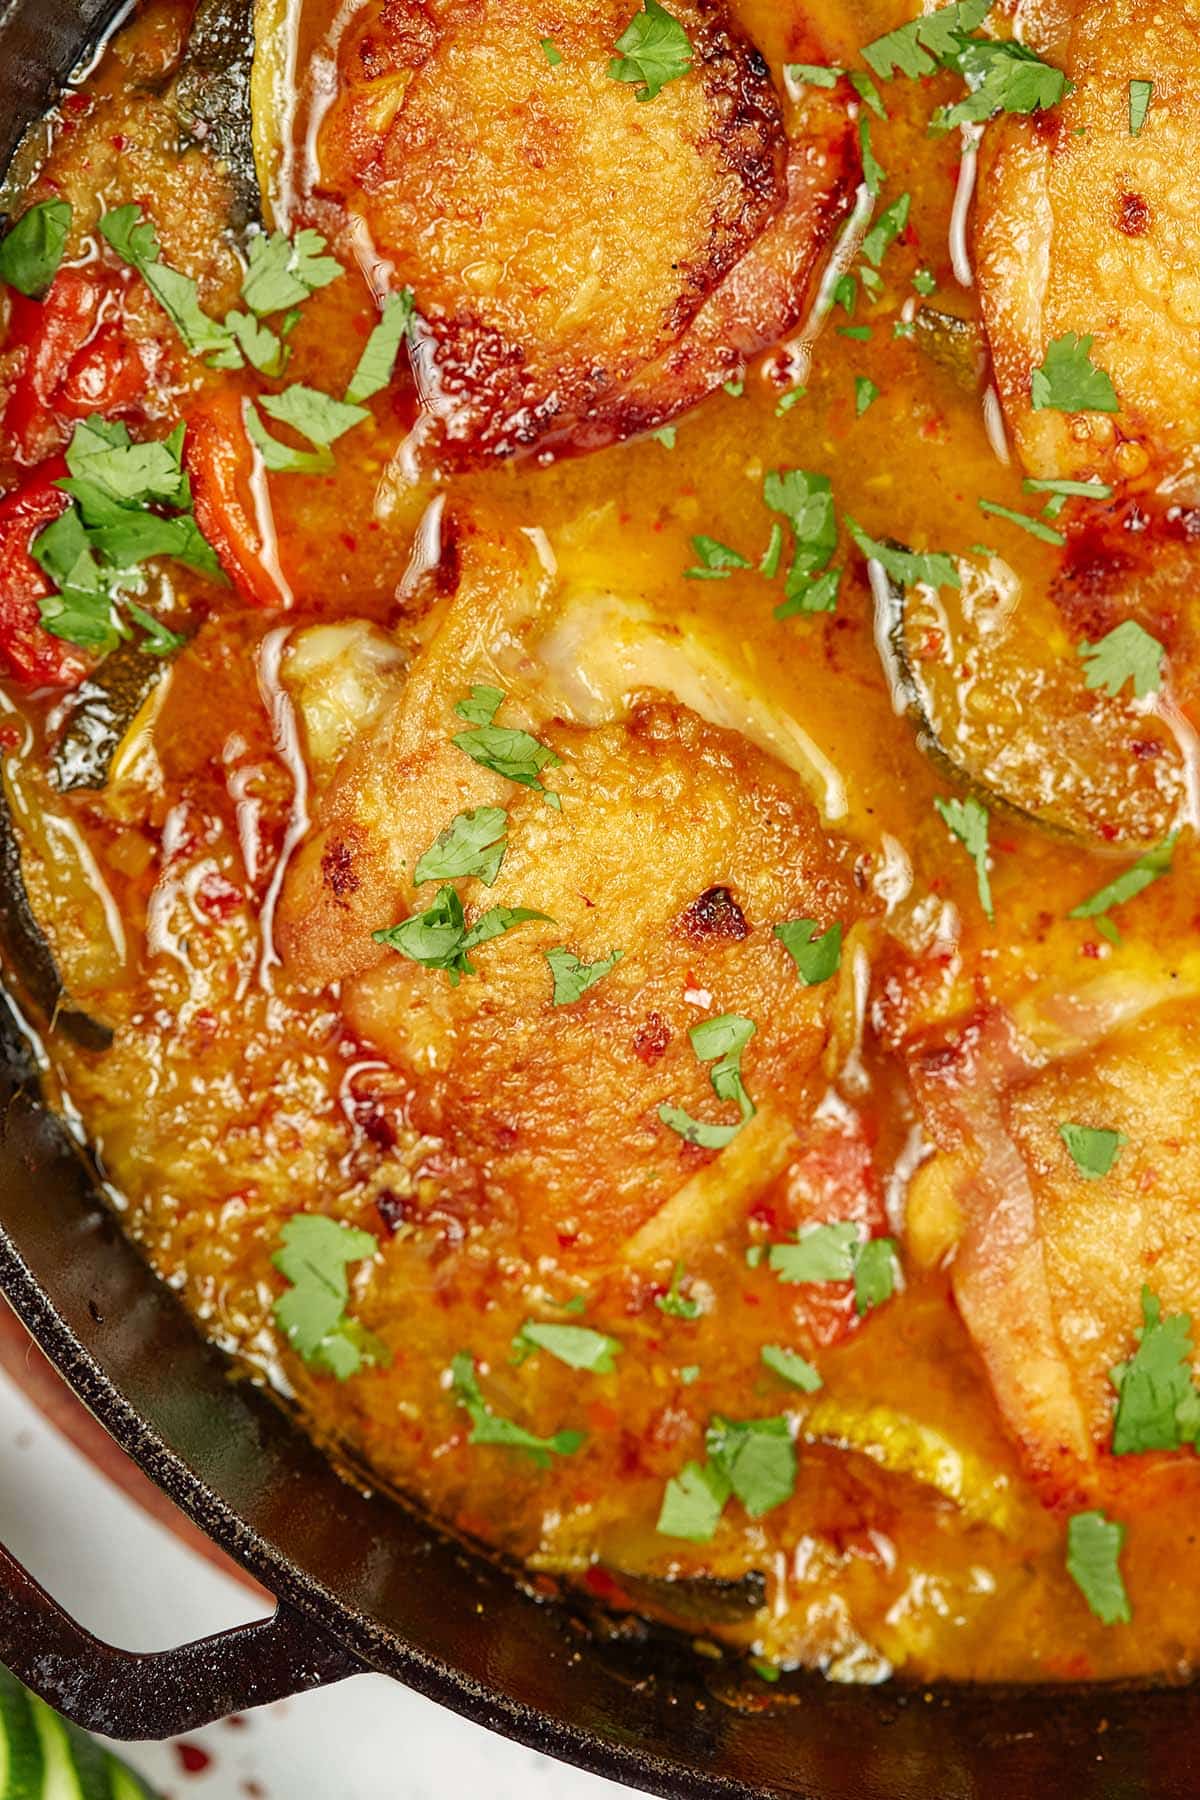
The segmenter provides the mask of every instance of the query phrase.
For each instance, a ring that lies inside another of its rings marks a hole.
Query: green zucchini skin
[[[765,1604],[766,1584],[764,1575],[757,1570],[734,1579],[696,1576],[673,1578],[635,1574],[615,1567],[609,1571],[631,1600],[684,1628],[695,1629],[747,1622]]]
[[[200,0],[191,24],[188,41],[173,91],[173,100],[185,130],[198,141],[213,149],[228,168],[234,191],[234,206],[229,225],[237,233],[262,222],[262,206],[253,153],[250,81],[255,45],[253,0]]]
[[[128,644],[121,644],[106,657],[92,676],[85,680],[76,691],[76,701],[51,753],[50,778],[58,792],[102,789],[106,784],[112,760],[126,731],[144,701],[169,666],[162,657],[153,657]]]
[[[0,1668],[0,1800],[42,1800],[44,1757],[34,1715],[34,1700],[9,1672]]]

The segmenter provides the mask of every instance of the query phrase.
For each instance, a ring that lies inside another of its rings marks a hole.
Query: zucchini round
[[[8,1671],[0,1667],[0,1800],[155,1800],[154,1794],[130,1768],[24,1688]]]

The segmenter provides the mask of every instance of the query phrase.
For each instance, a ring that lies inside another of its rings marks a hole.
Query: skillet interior
[[[273,1591],[298,1605],[365,1661],[478,1721],[542,1750],[656,1793],[804,1796],[809,1800],[897,1800],[1027,1794],[1056,1781],[1080,1800],[1180,1800],[1196,1793],[1194,1739],[1200,1706],[1194,1689],[854,1690],[801,1678],[751,1711],[718,1697],[713,1666],[666,1642],[588,1643],[566,1613],[522,1594],[505,1572],[469,1555],[387,1500],[365,1498],[340,1480],[302,1434],[252,1386],[232,1383],[221,1355],[202,1339],[110,1219],[65,1129],[38,1104],[28,1050],[7,1019],[0,1037],[0,1283],[43,1347],[116,1439],[186,1512]],[[0,14],[0,161],[113,9],[105,0],[13,0]]]

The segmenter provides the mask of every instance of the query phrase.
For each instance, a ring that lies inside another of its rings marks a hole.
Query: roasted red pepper
[[[213,548],[242,600],[265,609],[290,606],[294,598],[277,561],[273,540],[265,542],[256,512],[252,487],[255,469],[254,451],[246,434],[238,396],[224,392],[203,401],[188,419],[184,457],[191,481],[196,519],[205,538]]]
[[[69,506],[69,497],[53,483],[68,472],[60,458],[44,465],[22,488],[0,500],[0,658],[8,674],[27,686],[76,685],[93,664],[85,652],[48,632],[40,622],[38,601],[56,591],[29,551],[33,538]]]

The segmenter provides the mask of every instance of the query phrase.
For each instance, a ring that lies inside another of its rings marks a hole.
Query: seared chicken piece
[[[1028,34],[1032,47],[1066,70],[1076,88],[1060,105],[1042,114],[1002,117],[985,134],[978,190],[976,248],[981,298],[1000,394],[1023,461],[1036,476],[1170,483],[1178,494],[1194,498],[1200,405],[1200,175],[1194,148],[1200,124],[1196,70],[1200,49],[1200,13],[1180,0],[1062,0],[1031,13]],[[1120,412],[1033,410],[1030,382],[1052,341],[1068,333],[1092,337],[1091,359],[1112,377]],[[1152,80],[1150,107],[1136,136],[1131,132],[1131,80]]]
[[[1105,1496],[1112,1481],[1136,1479],[1137,1463],[1107,1463],[1116,1394],[1109,1372],[1136,1347],[1143,1283],[1159,1298],[1164,1316],[1200,1305],[1200,1153],[1185,1123],[1194,1114],[1194,1067],[1200,1036],[1200,1014],[1194,997],[1171,1004],[1168,996],[1197,989],[1195,969],[1103,982],[1094,997],[1040,1019],[1041,1046],[996,1012],[967,1022],[950,1043],[925,1050],[913,1063],[917,1093],[941,1149],[915,1181],[909,1207],[918,1257],[930,1213],[949,1214],[955,1297],[990,1377],[1000,1409],[1048,1503],[1071,1507]],[[1063,1123],[1118,1132],[1122,1138],[1108,1173],[1090,1178],[1078,1167],[1061,1135]]]
[[[530,1251],[568,1247],[583,1260],[605,1258],[701,1175],[713,1152],[688,1143],[658,1117],[659,1106],[676,1106],[713,1125],[737,1123],[737,1108],[719,1100],[687,1034],[691,1025],[730,1012],[756,1024],[742,1061],[745,1086],[760,1109],[728,1149],[733,1196],[752,1196],[782,1171],[827,1084],[823,1066],[838,982],[806,987],[772,927],[797,917],[848,929],[860,912],[851,846],[826,834],[801,779],[734,731],[711,724],[673,698],[589,694],[586,722],[547,714],[547,668],[536,655],[542,637],[561,665],[564,639],[551,628],[563,602],[530,548],[476,529],[457,540],[458,592],[427,620],[425,644],[382,714],[350,749],[317,803],[312,832],[285,883],[276,932],[291,974],[312,988],[339,981],[349,1024],[404,1071],[412,1088],[412,1122],[443,1140],[476,1184],[478,1205],[512,1214]],[[477,971],[453,986],[446,972],[411,961],[371,937],[434,902],[438,882],[413,883],[417,861],[460,812],[484,806],[505,809],[507,849],[493,886],[471,877],[455,883],[469,922],[493,906],[537,909],[552,922],[526,922],[470,954]],[[454,704],[481,683],[507,690],[497,723],[530,729],[561,761],[541,773],[560,806],[474,762],[451,740],[465,725]],[[621,953],[611,970],[579,999],[556,1005],[547,951],[559,947],[588,965]],[[306,719],[316,704],[318,760],[325,716],[302,635],[293,662],[293,690]],[[700,1212],[731,1205],[702,1182],[692,1190]],[[655,1239],[630,1253],[639,1264],[667,1253]]]
[[[342,199],[389,285],[412,287],[421,318],[413,361],[424,402],[441,424],[442,459],[462,461],[535,449],[590,449],[658,425],[740,370],[744,359],[779,339],[802,314],[816,266],[848,206],[857,178],[857,153],[841,101],[819,91],[787,116],[760,54],[733,28],[722,0],[673,0],[671,12],[691,41],[693,65],[641,105],[632,86],[607,74],[615,45],[635,10],[631,0],[564,0],[549,12],[524,0],[370,0],[340,43],[338,92],[320,128],[321,189]],[[538,43],[549,32],[560,61],[552,65]]]

